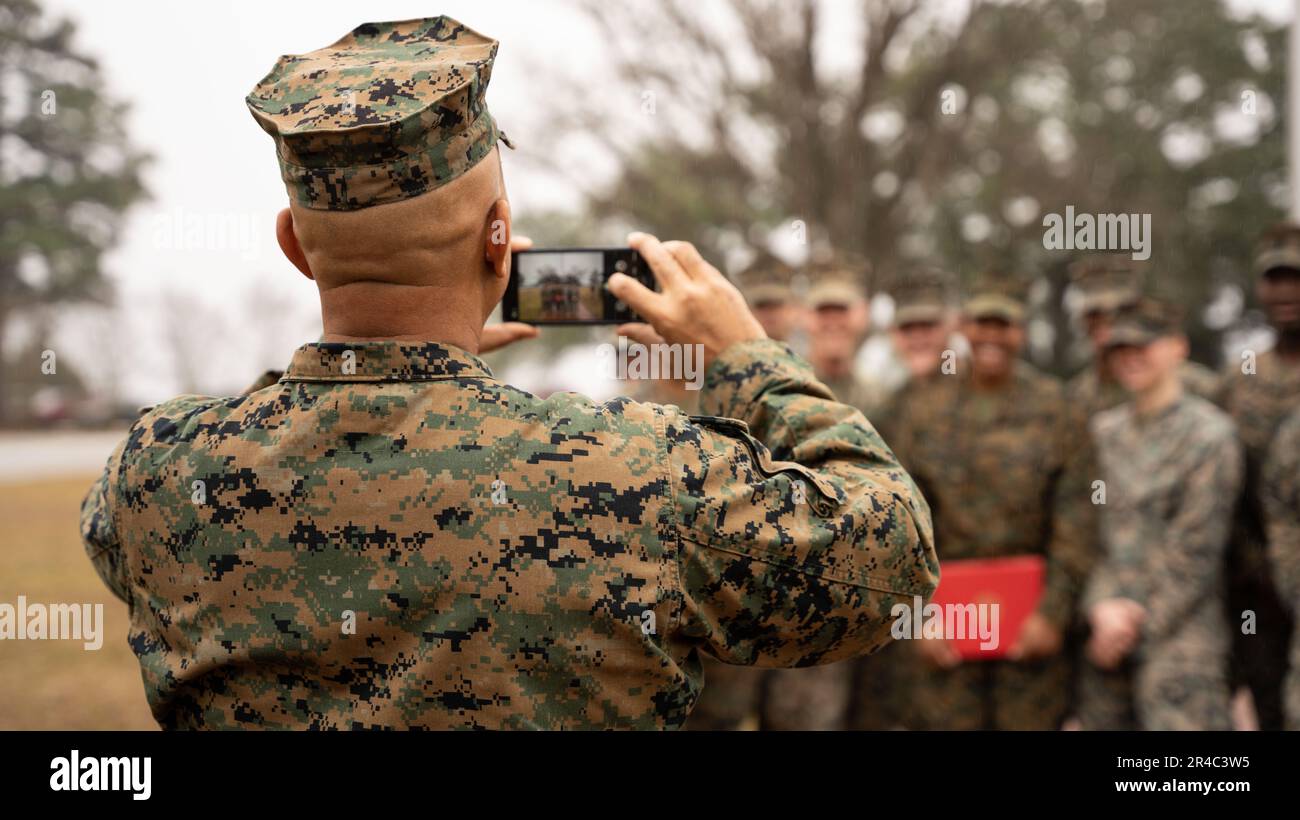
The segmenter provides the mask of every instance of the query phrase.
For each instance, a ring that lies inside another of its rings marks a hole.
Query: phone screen
[[[577,325],[586,324],[613,324],[639,320],[635,313],[606,290],[605,283],[616,272],[631,276],[654,288],[653,274],[636,251],[625,248],[566,248],[524,251],[513,253],[511,281],[503,302],[504,320],[538,324]]]

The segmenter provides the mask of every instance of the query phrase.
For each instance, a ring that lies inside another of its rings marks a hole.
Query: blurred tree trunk
[[[9,326],[19,312],[29,307],[103,298],[107,287],[101,265],[103,255],[115,243],[126,208],[146,196],[140,174],[147,157],[134,148],[125,134],[125,106],[110,99],[103,87],[96,62],[77,50],[70,20],[44,21],[35,0],[0,0],[0,73],[12,95],[0,98],[0,331]],[[22,401],[0,385],[0,425],[9,420],[8,412]],[[0,363],[5,362],[4,335],[0,332]],[[20,151],[21,162],[14,161],[11,150]]]

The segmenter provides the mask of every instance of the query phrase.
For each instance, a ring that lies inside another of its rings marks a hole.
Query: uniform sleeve
[[[901,463],[906,463],[906,459],[895,441],[904,436],[907,418],[903,412],[906,396],[911,388],[910,384],[904,384],[884,399],[871,417],[873,424],[883,439],[896,455]]]
[[[1103,555],[1087,580],[1079,611],[1084,614],[1099,602],[1116,598],[1126,598],[1140,603],[1146,599],[1140,580],[1142,573],[1142,569],[1111,555]]]
[[[1293,612],[1300,611],[1300,413],[1291,417],[1277,435],[1265,464],[1260,489],[1265,515],[1268,556],[1278,590]]]
[[[1240,489],[1243,471],[1241,447],[1231,434],[1221,437],[1206,449],[1186,476],[1178,507],[1166,525],[1163,537],[1149,559],[1149,566],[1161,567],[1159,583],[1150,584],[1146,600],[1147,616],[1143,631],[1147,640],[1159,640],[1173,633],[1193,610],[1215,595],[1225,572],[1224,557],[1228,542],[1234,504]]]
[[[861,412],[834,401],[807,364],[776,342],[764,341],[732,346],[709,367],[701,403],[708,416],[666,417],[670,477],[680,548],[678,557],[683,599],[679,628],[705,652],[728,663],[783,667],[828,663],[866,653],[888,642],[897,604],[930,598],[939,574],[928,507],[915,486]]]
[[[109,458],[103,472],[91,487],[82,504],[80,518],[80,528],[84,546],[93,566],[103,582],[115,596],[129,604],[131,600],[128,576],[115,526],[115,512],[117,480],[126,442],[125,438],[115,449]]]
[[[1109,557],[1099,562],[1087,582],[1079,608],[1081,613],[1085,614],[1100,601],[1123,597],[1131,597],[1127,587],[1123,580],[1123,570]]]
[[[1062,631],[1068,626],[1083,594],[1088,578],[1100,556],[1097,508],[1092,502],[1092,484],[1100,475],[1095,448],[1084,411],[1072,407],[1061,414],[1062,423],[1057,435],[1059,470],[1051,490],[1052,515],[1051,532],[1046,551],[1046,572],[1044,592],[1037,611]]]
[[[1230,402],[1236,388],[1235,377],[1238,371],[1231,364],[1217,374],[1217,378],[1211,393],[1209,400],[1221,409],[1231,414]]]

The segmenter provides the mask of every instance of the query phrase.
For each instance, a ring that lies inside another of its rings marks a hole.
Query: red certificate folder
[[[1008,558],[941,561],[940,583],[932,601],[939,609],[949,626],[958,625],[959,631],[945,631],[949,635],[960,635],[964,631],[965,637],[950,638],[950,644],[964,661],[1001,659],[1016,641],[1026,618],[1036,610],[1043,593],[1046,560],[1040,556],[1017,556]],[[996,624],[996,648],[982,648],[993,642],[982,637],[978,629],[977,618],[983,618],[985,627]],[[996,621],[990,610],[978,606],[972,610],[967,604],[997,605]]]

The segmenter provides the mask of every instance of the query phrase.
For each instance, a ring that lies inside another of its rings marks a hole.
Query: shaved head
[[[351,211],[313,210],[294,203],[280,215],[276,234],[286,255],[320,290],[326,335],[343,339],[419,337],[457,325],[457,334],[472,331],[476,336],[503,294],[509,277],[510,213],[497,147],[466,173],[440,188],[407,200]],[[440,327],[430,327],[440,317]]]

